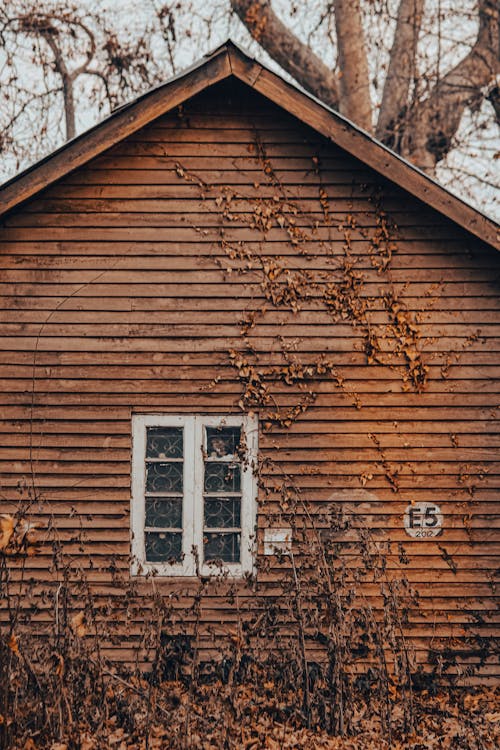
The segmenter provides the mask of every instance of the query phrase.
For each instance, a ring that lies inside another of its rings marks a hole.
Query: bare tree
[[[57,1],[40,3],[35,0],[10,0],[0,7],[0,59],[3,70],[0,103],[1,150],[14,152],[17,166],[28,156],[36,157],[39,145],[41,153],[57,145],[61,140],[73,138],[77,131],[77,103],[82,97],[88,104],[81,109],[85,126],[93,123],[85,121],[85,111],[92,108],[99,112],[112,109],[137,94],[168,77],[169,73],[157,65],[151,50],[151,28],[146,28],[143,34],[135,38],[127,34],[119,34],[103,14],[92,13],[76,4]],[[168,23],[173,23],[173,18],[165,11],[158,19],[163,25],[165,39],[169,42]]]

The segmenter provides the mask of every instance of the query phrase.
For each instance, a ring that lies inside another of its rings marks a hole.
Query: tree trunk
[[[369,87],[369,76],[365,42],[362,21],[362,17],[359,0],[335,0],[334,4],[338,51],[338,72],[340,95],[340,112],[370,133],[372,129],[372,111]]]
[[[376,136],[384,143],[397,150],[399,142],[399,130],[405,126],[404,121],[408,111],[410,88],[416,76],[416,57],[417,47],[424,8],[424,0],[401,0],[399,8],[387,75],[384,86],[382,100],[376,130]]]
[[[70,75],[62,76],[63,86],[64,109],[65,113],[66,137],[66,141],[71,139],[76,135],[75,124],[75,112],[74,97],[73,80]]]
[[[74,80],[74,74],[70,74],[66,66],[62,52],[57,45],[49,28],[47,32],[42,29],[40,33],[44,37],[54,56],[55,68],[61,77],[63,98],[64,104],[66,139],[69,140],[75,136],[75,109],[73,84]]]

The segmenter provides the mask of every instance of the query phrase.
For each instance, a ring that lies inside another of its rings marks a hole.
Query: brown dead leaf
[[[490,713],[486,713],[484,714],[484,718],[488,721],[495,724],[500,724],[500,711],[498,712]]]
[[[87,733],[82,733],[80,736],[80,746],[79,750],[95,750],[96,746],[96,740],[92,736]]]
[[[8,642],[8,646],[13,653],[17,656],[19,657],[20,656],[17,636],[13,633],[12,633],[9,638]]]
[[[15,520],[12,516],[8,515],[2,515],[0,518],[0,550],[5,550],[7,547],[11,539],[15,529]]]
[[[395,702],[397,700],[398,696],[398,691],[396,685],[389,683],[388,688],[389,696],[391,701]]]
[[[70,621],[71,629],[73,630],[74,634],[81,638],[85,636],[87,631],[85,616],[84,610],[73,616]]]
[[[56,664],[55,668],[55,672],[58,677],[60,677],[63,675],[65,667],[65,663],[63,658],[61,654],[55,654]]]
[[[365,487],[367,483],[373,479],[373,475],[370,473],[362,473],[360,477],[360,481],[362,486]]]
[[[119,727],[113,732],[108,735],[107,741],[110,746],[116,745],[123,742],[128,736],[122,727]]]

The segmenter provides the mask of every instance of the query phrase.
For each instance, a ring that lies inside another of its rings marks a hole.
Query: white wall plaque
[[[420,502],[408,506],[405,511],[404,518],[404,527],[407,534],[414,538],[429,538],[438,536],[441,533],[443,524],[443,515],[438,505],[428,502]]]
[[[291,551],[292,536],[292,532],[291,528],[264,528],[264,555],[272,555],[277,553],[286,554]]]

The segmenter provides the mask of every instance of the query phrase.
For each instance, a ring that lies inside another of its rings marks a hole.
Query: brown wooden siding
[[[41,626],[53,615],[48,592],[60,574],[53,566],[54,544],[61,542],[76,581],[83,569],[99,604],[115,607],[116,634],[105,643],[105,654],[122,661],[148,657],[141,639],[145,583],[125,601],[122,590],[128,586],[131,413],[238,413],[243,384],[229,357],[230,350],[246,352],[259,369],[282,368],[288,355],[308,365],[324,353],[334,363],[338,379],[319,376],[309,385],[316,398],[290,425],[261,429],[260,454],[273,462],[261,474],[269,496],[261,498],[258,529],[280,520],[279,485],[292,479],[314,511],[334,502],[340,507],[351,494],[360,524],[367,521],[380,543],[392,542],[386,558],[389,571],[404,574],[420,593],[419,607],[410,612],[408,626],[421,662],[428,661],[430,640],[494,634],[496,606],[493,578],[500,556],[498,502],[500,480],[498,416],[500,330],[499,259],[495,252],[258,96],[250,95],[244,109],[232,102],[232,88],[222,84],[219,91],[200,95],[179,112],[164,116],[68,176],[7,217],[0,231],[0,463],[3,512],[12,511],[33,485],[44,501],[31,504],[41,526],[41,550],[11,575],[38,597],[38,608],[24,613]],[[346,245],[370,309],[370,325],[380,328],[380,355],[388,364],[367,361],[365,324],[333,317],[323,302],[326,285],[343,283]],[[407,378],[408,360],[396,343],[383,295],[398,294],[417,332],[419,357],[428,369],[421,393]],[[212,654],[215,640],[230,633],[238,616],[223,587],[208,588],[202,603],[201,618],[205,652]],[[260,259],[271,259],[309,278],[296,309],[266,299]],[[408,502],[437,501],[446,517],[442,536],[423,541],[408,538],[401,520]],[[240,585],[241,606],[255,607],[256,597],[279,597],[280,565],[258,573],[256,587]],[[263,234],[255,208],[265,202],[288,203],[297,235],[276,223]],[[392,257],[382,271],[373,261],[373,240],[383,210],[391,223]],[[188,582],[156,582],[161,590],[180,592],[174,606],[178,619],[192,626],[193,585]],[[301,382],[276,379],[271,388],[284,413],[305,396]],[[482,680],[498,677],[498,663],[490,657],[479,672]],[[356,565],[348,534],[338,540]],[[376,587],[366,587],[366,596],[380,609]],[[244,336],[241,322],[253,312],[256,318]],[[261,407],[261,426],[266,424],[269,407]],[[243,249],[241,257],[231,257],[231,247]],[[398,543],[409,560],[402,566]]]

